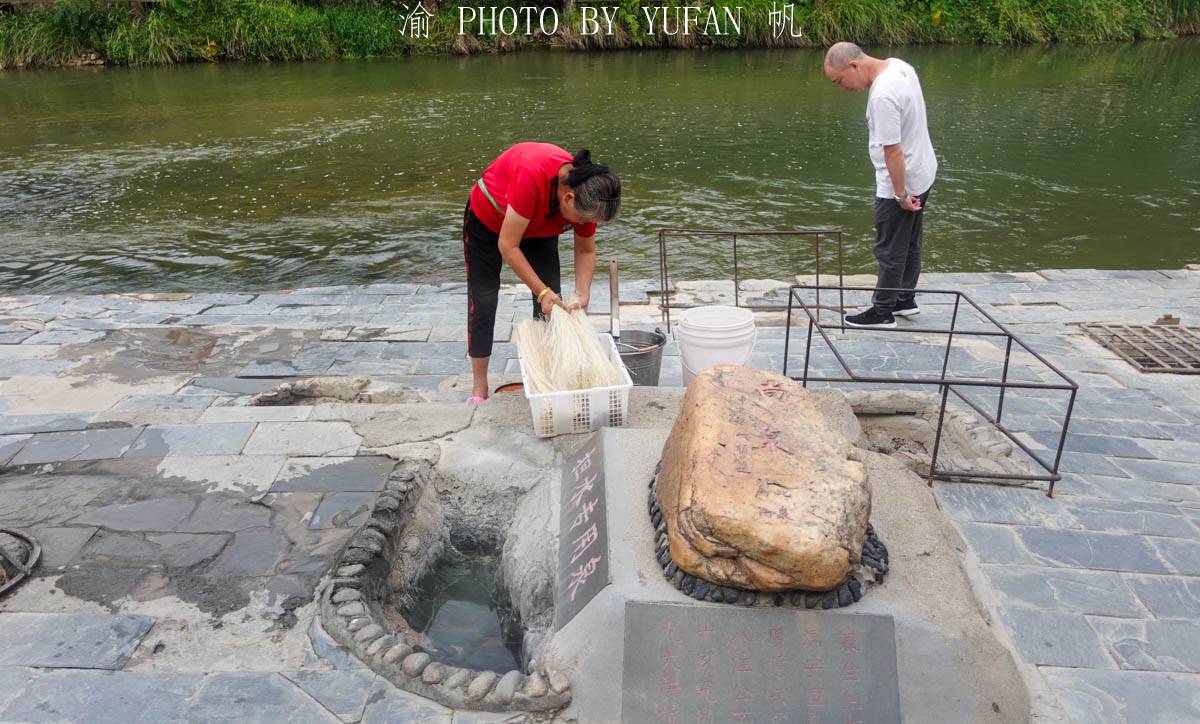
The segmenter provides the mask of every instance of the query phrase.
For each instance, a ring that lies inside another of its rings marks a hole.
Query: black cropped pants
[[[491,357],[493,343],[495,319],[499,296],[500,276],[504,263],[498,247],[498,235],[493,232],[476,217],[468,204],[464,216],[463,239],[467,276],[468,306],[468,355],[473,358]],[[537,275],[561,297],[561,278],[557,236],[522,239],[520,249]],[[541,309],[535,297],[531,293],[534,318],[542,318]]]

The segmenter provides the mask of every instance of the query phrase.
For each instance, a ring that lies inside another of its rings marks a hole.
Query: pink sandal
[[[488,398],[476,395],[467,398],[466,403],[470,405],[477,406],[482,405]]]

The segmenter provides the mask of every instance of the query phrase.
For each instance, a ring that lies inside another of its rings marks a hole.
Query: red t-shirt
[[[554,237],[570,228],[583,237],[593,237],[597,226],[593,223],[574,225],[557,212],[550,216],[551,185],[563,164],[571,163],[572,155],[556,145],[536,142],[523,142],[512,146],[491,163],[482,176],[486,188],[501,209],[506,211],[510,206],[519,214],[531,220],[522,238]],[[503,214],[497,211],[475,183],[470,194],[470,209],[482,223],[498,235],[503,222]]]

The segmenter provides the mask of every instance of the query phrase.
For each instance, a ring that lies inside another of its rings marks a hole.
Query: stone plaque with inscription
[[[576,615],[610,580],[608,563],[609,553],[602,436],[594,432],[573,455],[568,455],[564,468],[561,488],[556,613],[556,628],[560,629]]]
[[[858,615],[694,605],[630,602],[626,604],[622,702],[623,724],[889,724],[901,721],[893,618],[882,615]]]

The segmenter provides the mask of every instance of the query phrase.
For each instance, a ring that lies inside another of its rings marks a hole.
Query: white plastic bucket
[[[714,365],[727,364],[745,365],[749,362],[757,336],[753,311],[733,306],[714,305],[691,308],[683,312],[675,329],[675,335],[679,345],[682,365],[683,383],[685,388],[696,374]]]

